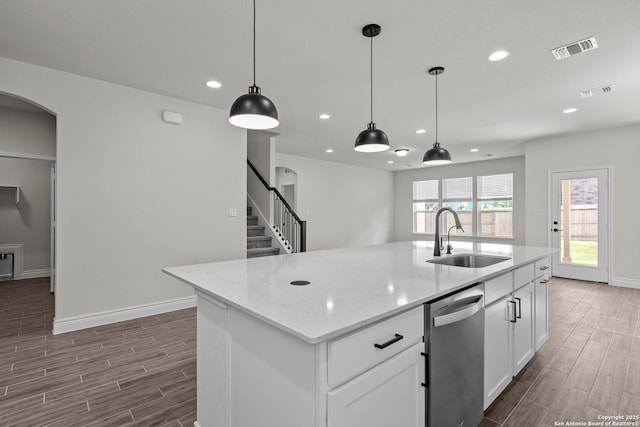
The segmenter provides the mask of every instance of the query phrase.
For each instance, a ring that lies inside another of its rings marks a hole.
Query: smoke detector
[[[598,48],[598,46],[594,36],[589,38],[585,39],[562,46],[551,50],[552,55],[554,56],[556,60],[560,60],[585,52]]]

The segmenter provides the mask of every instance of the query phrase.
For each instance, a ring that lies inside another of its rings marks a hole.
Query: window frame
[[[412,182],[412,191],[414,183],[428,181],[438,181],[438,199],[413,199],[413,190],[412,193],[412,234],[426,235],[433,236],[434,232],[416,231],[416,220],[418,212],[432,212],[430,211],[414,211],[414,203],[436,202],[438,208],[448,205],[458,203],[471,203],[471,211],[472,225],[469,231],[465,226],[465,233],[456,234],[460,237],[467,237],[475,239],[498,240],[515,240],[513,218],[515,217],[516,195],[514,190],[516,173],[512,170],[508,171],[487,173],[479,173],[471,175],[464,174],[460,176],[442,177],[430,179],[417,179]],[[482,229],[481,218],[482,210],[480,204],[484,201],[501,201],[499,200],[511,201],[511,232],[509,236],[486,236],[482,235]],[[480,177],[494,176],[495,175],[512,175],[512,197],[494,197],[490,199],[483,198],[479,198],[478,191],[478,182]],[[471,178],[472,184],[472,190],[471,199],[463,199],[457,198],[443,199],[444,187],[444,181],[448,179],[456,179],[458,178]],[[456,236],[455,230],[452,230],[451,236]]]

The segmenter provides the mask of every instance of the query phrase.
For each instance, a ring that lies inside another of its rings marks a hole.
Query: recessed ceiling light
[[[395,153],[398,157],[402,157],[407,156],[410,150],[406,148],[400,148],[402,149],[397,149],[396,148]]]
[[[470,149],[470,152],[477,152],[480,150],[477,148],[474,148]]]
[[[325,152],[329,153],[333,153],[335,151],[332,149],[326,149]]]
[[[206,82],[206,85],[211,88],[219,88],[223,85],[217,81],[211,80]]]
[[[392,164],[395,162],[392,160],[387,161],[388,164]]]
[[[562,113],[567,114],[573,113],[577,111],[577,108],[568,108],[564,110],[563,109]]]
[[[330,118],[331,116],[328,114],[324,113],[319,115],[319,118],[325,120]]]
[[[489,61],[493,61],[493,62],[502,60],[506,58],[509,54],[509,52],[505,51],[497,51],[493,53],[488,57]]]
[[[426,133],[426,130],[424,129],[419,129],[415,131],[417,135],[418,134],[422,134]]]

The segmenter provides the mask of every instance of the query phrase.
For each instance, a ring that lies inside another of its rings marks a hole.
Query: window
[[[413,182],[413,232],[435,234],[435,219],[436,213],[440,206],[451,207],[458,215],[464,230],[464,234],[455,228],[451,229],[451,235],[509,238],[513,237],[513,173],[502,174],[449,178],[439,180],[417,181]],[[455,223],[452,215],[441,215],[441,233],[446,234]]]
[[[458,215],[465,234],[472,234],[473,228],[473,181],[472,177],[461,177],[463,178],[443,179],[443,189],[442,194],[443,206],[451,207]],[[444,215],[442,222],[443,229],[442,234],[446,234],[451,227],[455,226],[455,219],[450,215]],[[463,231],[454,228],[450,230],[450,234],[463,234]]]
[[[499,175],[477,176],[477,196],[479,209],[478,232],[479,236],[494,237],[513,237],[513,174],[501,174]]]
[[[431,180],[429,181],[421,181],[413,182],[413,224],[414,232],[421,233],[435,233],[435,215],[439,207],[438,194],[439,180]]]

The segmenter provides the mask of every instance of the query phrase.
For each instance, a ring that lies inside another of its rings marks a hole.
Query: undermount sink
[[[474,254],[459,254],[448,256],[427,260],[427,262],[444,265],[471,268],[481,268],[512,259],[508,257],[490,255]]]

